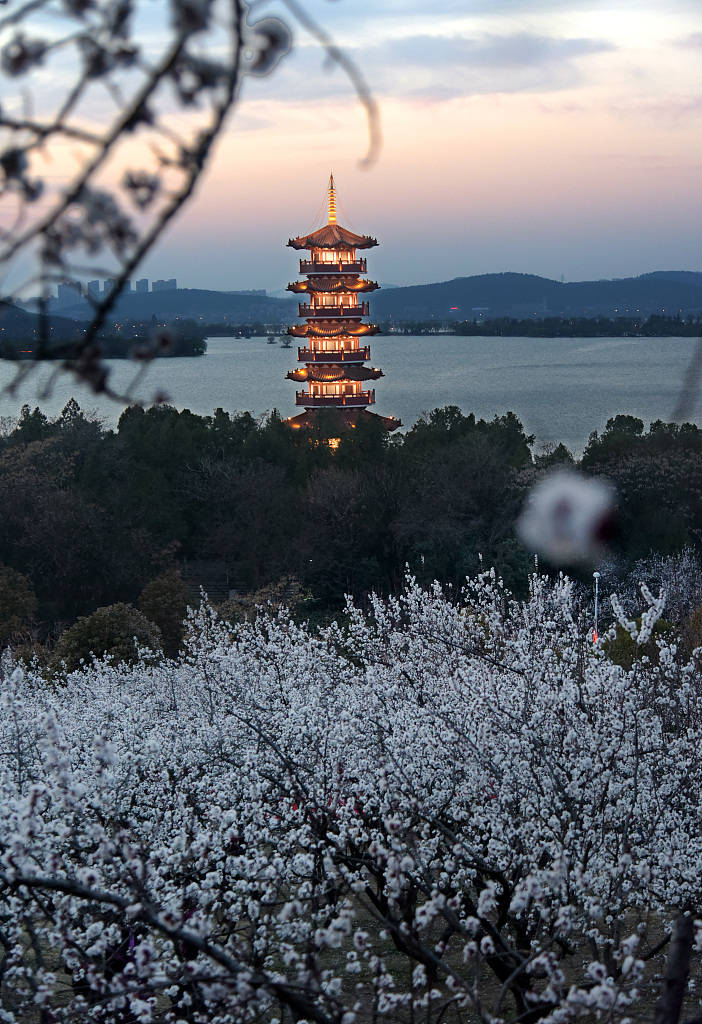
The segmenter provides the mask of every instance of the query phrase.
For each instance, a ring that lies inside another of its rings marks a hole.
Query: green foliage
[[[41,440],[50,435],[52,428],[46,416],[36,407],[32,411],[26,403],[21,410],[16,430],[14,432],[13,439],[19,443],[26,443]]]
[[[548,448],[534,457],[534,464],[539,470],[552,469],[558,467],[565,468],[574,467],[575,461],[573,455],[564,444],[560,443],[557,445],[553,445]]]
[[[693,611],[687,619],[684,624],[682,632],[682,641],[684,650],[687,655],[691,656],[693,651],[702,648],[702,605]]]
[[[0,562],[26,578],[36,594],[37,637],[47,640],[78,617],[115,602],[139,604],[162,631],[164,647],[171,654],[178,649],[185,600],[176,571],[185,564],[218,563],[226,587],[253,596],[286,577],[295,576],[321,616],[339,611],[346,593],[361,601],[370,592],[395,593],[408,567],[425,584],[437,579],[459,589],[466,576],[492,564],[513,590],[522,593],[533,562],[514,537],[514,522],[537,472],[574,461],[563,444],[533,457],[530,438],[513,412],[486,421],[453,406],[433,410],[403,434],[388,435],[377,420],[360,421],[333,453],[324,440],[338,419],[322,425],[317,438],[290,429],[275,409],[264,421],[218,409],[209,417],[167,406],[125,409],[115,430],[108,430],[71,401],[55,420],[25,406],[17,426],[0,436],[0,503],[3,509]],[[688,545],[699,550],[702,536],[702,431],[695,426],[655,422],[647,429],[637,417],[615,416],[588,442],[581,469],[614,480],[619,495],[620,553],[625,568],[655,550],[668,555]],[[196,591],[201,581],[190,575],[187,582]]]
[[[500,416],[495,416],[492,421],[476,420],[472,413],[466,416],[455,405],[432,410],[427,419],[421,417],[405,437],[404,445],[411,455],[421,452],[438,455],[445,447],[463,439],[469,438],[493,450],[497,458],[516,469],[531,464],[531,452],[529,446],[534,440],[533,436],[526,436],[521,423],[512,411]]]
[[[573,338],[600,337],[698,337],[702,331],[702,322],[699,317],[687,317],[684,321],[680,316],[671,317],[652,315],[648,317],[597,317],[583,316],[571,317],[551,316],[547,317],[537,316],[526,318],[498,317],[488,319],[460,322],[455,325],[454,334],[466,336],[549,337],[569,337]],[[407,333],[416,333],[411,329]]]
[[[217,609],[221,617],[232,623],[255,620],[260,608],[264,608],[266,612],[275,614],[284,606],[294,618],[300,617],[310,599],[309,593],[304,591],[299,580],[294,577],[284,577],[279,580],[260,588],[253,592],[239,594],[221,603]]]
[[[68,620],[130,594],[148,580],[157,554],[153,540],[121,513],[118,494],[114,494],[114,501],[101,501],[100,477],[109,489],[109,470],[103,463],[98,474],[94,468],[106,454],[101,433],[87,440],[81,429],[77,437],[58,427],[53,435],[21,445],[12,435],[0,452],[0,504],[3,510],[3,528],[0,532],[0,561],[29,577],[39,601],[39,617],[49,624]]]
[[[616,636],[614,640],[603,640],[603,649],[611,661],[628,671],[643,657],[647,658],[652,664],[658,664],[659,652],[657,641],[664,639],[669,643],[673,641],[676,634],[675,626],[666,620],[661,619],[656,622],[649,640],[642,644],[637,643],[627,631],[620,625],[616,624]],[[637,627],[641,629],[641,616],[636,621]]]
[[[183,624],[187,611],[187,590],[178,569],[172,568],[162,573],[144,587],[138,602],[139,609],[151,622],[156,624],[161,634],[164,653],[171,658],[177,655],[183,638]]]
[[[37,599],[29,579],[24,575],[5,565],[0,565],[0,647],[26,640],[37,610]]]
[[[89,616],[82,617],[60,637],[55,649],[52,663],[55,670],[60,670],[64,665],[68,672],[78,667],[82,661],[88,661],[92,655],[100,657],[106,654],[111,655],[115,661],[132,663],[137,660],[137,647],[148,648],[155,651],[161,648],[161,635],[157,626],[140,611],[130,605],[121,602],[108,606],[99,608]]]
[[[657,421],[651,424],[647,433],[640,418],[620,415],[610,419],[601,435],[592,433],[582,459],[582,466],[587,472],[608,477],[616,485],[619,496],[619,524],[623,554],[631,561],[644,557],[652,550],[668,555],[687,546],[698,546],[702,533],[702,430],[693,424],[670,424]]]
[[[379,459],[389,443],[390,436],[383,426],[381,420],[368,418],[359,420],[357,427],[343,435],[334,457],[335,464],[350,468],[358,467]]]

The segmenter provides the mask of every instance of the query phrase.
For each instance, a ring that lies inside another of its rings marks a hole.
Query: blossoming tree
[[[514,602],[492,574],[473,580],[461,607],[410,582],[399,600],[375,600],[368,615],[350,606],[346,619],[317,634],[282,615],[231,628],[205,605],[189,619],[189,653],[178,661],[122,666],[99,661],[50,685],[30,668],[5,666],[0,744],[4,814],[0,823],[0,928],[3,1017],[9,1023],[39,1011],[44,1021],[203,1021],[302,1020],[348,1024],[353,1020],[566,1022],[578,1018],[623,1021],[645,1017],[671,1023],[694,1010],[695,916],[700,904],[702,837],[699,826],[701,694],[697,661],[681,665],[675,647],[661,640],[657,665],[641,657],[627,673],[590,642],[573,612],[569,583],[533,577],[528,601]],[[661,606],[651,595],[636,640],[645,643]]]

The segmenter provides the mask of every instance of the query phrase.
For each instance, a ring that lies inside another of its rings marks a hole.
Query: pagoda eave
[[[358,381],[375,380],[385,375],[379,368],[364,366],[360,363],[348,365],[328,364],[317,364],[299,368],[288,372],[287,379],[299,382],[313,381],[323,383],[333,383],[343,380]]]
[[[338,338],[346,335],[354,337],[371,336],[378,334],[381,328],[374,324],[366,324],[354,321],[339,325],[338,320],[328,324],[318,323],[309,323],[305,325],[293,325],[287,328],[288,335],[300,338],[308,337],[329,338]]]
[[[301,413],[286,420],[287,425],[293,429],[319,433],[322,437],[331,437],[338,436],[348,430],[357,428],[362,423],[372,421],[380,422],[385,430],[391,432],[402,426],[402,422],[399,418],[384,416],[365,409],[337,409],[308,409]]]
[[[306,281],[297,281],[288,284],[286,290],[295,293],[318,294],[331,294],[340,292],[363,293],[379,289],[378,283],[353,277],[349,280],[337,278],[331,281],[323,278],[312,278]]]
[[[300,236],[289,239],[287,245],[295,250],[309,249],[350,250],[371,248],[378,245],[377,239],[370,236],[359,235],[337,224],[329,224],[305,236]]]

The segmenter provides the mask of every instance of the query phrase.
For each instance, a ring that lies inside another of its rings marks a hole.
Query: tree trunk
[[[668,955],[661,993],[656,1006],[655,1017],[655,1024],[678,1024],[685,996],[689,972],[690,956],[694,938],[694,922],[692,914],[681,913],[677,919],[674,926]]]

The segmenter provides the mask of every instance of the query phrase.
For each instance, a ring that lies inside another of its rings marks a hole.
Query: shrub
[[[137,609],[127,603],[118,603],[97,609],[90,616],[82,617],[60,637],[54,652],[54,668],[59,669],[63,664],[68,671],[78,667],[82,661],[88,661],[92,655],[99,657],[109,654],[115,661],[132,663],[138,661],[138,648],[149,648],[155,651],[161,647],[161,634],[158,626]]]
[[[675,629],[671,622],[661,619],[654,626],[650,637],[644,644],[639,644],[621,625],[617,624],[616,629],[616,636],[614,640],[604,640],[603,648],[612,662],[622,667],[627,671],[631,670],[635,662],[642,657],[647,657],[653,665],[658,664],[659,658],[659,650],[657,641],[664,639],[670,643],[675,635]],[[637,628],[641,628],[641,616],[636,621]]]
[[[22,574],[7,566],[0,565],[0,646],[11,644],[19,640],[26,640],[28,631],[37,609],[37,600],[30,580]]]
[[[140,595],[138,606],[141,612],[153,623],[157,625],[161,633],[164,653],[172,658],[179,652],[183,637],[183,621],[187,612],[187,589],[178,570],[174,568],[166,571],[147,584]]]
[[[252,620],[256,618],[259,609],[263,607],[268,614],[278,612],[281,607],[286,607],[295,618],[308,600],[310,595],[303,590],[299,581],[294,577],[285,577],[273,583],[268,584],[252,592],[237,595],[220,604],[218,611],[223,618],[232,623]]]

